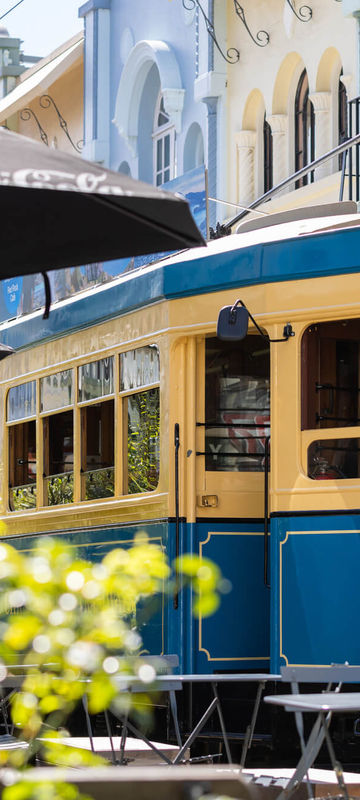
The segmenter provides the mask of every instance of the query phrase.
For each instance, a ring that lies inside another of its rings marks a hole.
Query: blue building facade
[[[89,0],[79,9],[79,15],[84,18],[85,34],[85,141],[84,156],[138,179],[158,185],[165,183],[203,164],[208,168],[209,196],[221,197],[221,154],[225,149],[224,145],[226,90],[226,65],[209,34],[207,22],[212,23],[216,14],[218,38],[223,30],[226,39],[226,5],[215,0],[205,0],[201,7],[193,0],[102,0]],[[215,207],[211,204],[209,215],[219,217]]]

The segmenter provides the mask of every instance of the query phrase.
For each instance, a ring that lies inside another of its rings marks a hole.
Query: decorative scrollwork
[[[240,53],[238,49],[234,47],[227,49],[226,54],[220,46],[216,36],[215,28],[213,23],[206,14],[199,1],[200,0],[182,0],[182,4],[185,9],[189,11],[193,10],[197,5],[204,19],[207,32],[211,38],[219,52],[227,63],[232,64],[239,62],[240,57]]]
[[[42,127],[40,122],[38,118],[34,112],[30,107],[25,107],[20,113],[20,117],[23,121],[27,121],[33,118],[37,125],[40,134],[40,138],[47,147],[49,144],[48,137],[45,131]]]
[[[297,12],[297,10],[293,4],[293,0],[287,0],[287,2],[292,11],[299,21],[306,22],[310,21],[312,17],[312,8],[307,5],[302,5]]]
[[[244,9],[237,0],[234,0],[234,6],[235,12],[240,19],[244,25],[250,37],[255,44],[260,47],[264,47],[268,45],[270,40],[270,36],[268,32],[264,30],[259,30],[254,37],[247,23]]]
[[[52,105],[56,112],[59,122],[60,127],[64,132],[72,146],[76,152],[81,153],[82,149],[83,142],[81,139],[78,143],[74,143],[71,137],[69,132],[67,123],[57,106],[53,98],[49,94],[45,94],[40,97],[40,105],[43,109],[48,108]]]

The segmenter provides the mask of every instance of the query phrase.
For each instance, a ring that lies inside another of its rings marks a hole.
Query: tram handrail
[[[270,583],[268,579],[268,556],[269,534],[269,526],[268,522],[269,508],[269,479],[270,457],[270,436],[265,437],[265,450],[264,473],[264,583],[267,588],[270,588]]]
[[[301,169],[294,173],[266,192],[254,201],[248,205],[249,206],[223,225],[218,226],[220,236],[229,234],[233,226],[249,213],[263,203],[270,199],[280,191],[308,174],[327,161],[336,157],[350,150],[352,146],[360,144],[360,133],[359,133],[319,157]]]

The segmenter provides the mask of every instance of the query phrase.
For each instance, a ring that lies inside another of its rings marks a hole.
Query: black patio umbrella
[[[202,245],[204,241],[191,215],[188,204],[184,199],[77,157],[50,148],[0,127],[0,194],[1,246],[0,279],[93,262]]]

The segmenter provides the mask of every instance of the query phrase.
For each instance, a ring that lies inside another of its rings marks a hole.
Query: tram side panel
[[[360,664],[360,638],[358,634],[360,613],[359,576],[360,552],[360,514],[354,514],[273,518],[271,522],[271,589],[272,593],[271,654],[270,670],[277,673],[282,665],[328,665],[335,663]]]
[[[225,579],[225,593],[221,595],[219,609],[211,616],[198,618],[194,624],[194,647],[192,658],[194,671],[202,673],[221,671],[243,671],[249,669],[269,669],[269,592],[264,584],[262,564],[264,544],[263,524],[250,520],[242,523],[222,522],[215,519],[197,523],[195,537],[195,549],[201,558],[210,559],[219,566]]]
[[[168,542],[168,524],[166,520],[129,525],[86,529],[67,531],[61,531],[50,536],[60,536],[62,541],[75,549],[79,556],[88,560],[93,563],[100,562],[108,552],[117,548],[124,548],[131,547],[137,534],[145,532],[149,538],[149,542],[159,546],[167,554]],[[168,653],[168,610],[169,588],[164,580],[162,591],[147,602],[146,598],[134,611],[133,620],[134,629],[138,630],[142,640],[141,652],[157,655]],[[13,537],[6,537],[6,541],[20,551],[29,552],[39,541],[42,535],[35,534],[23,536]]]

